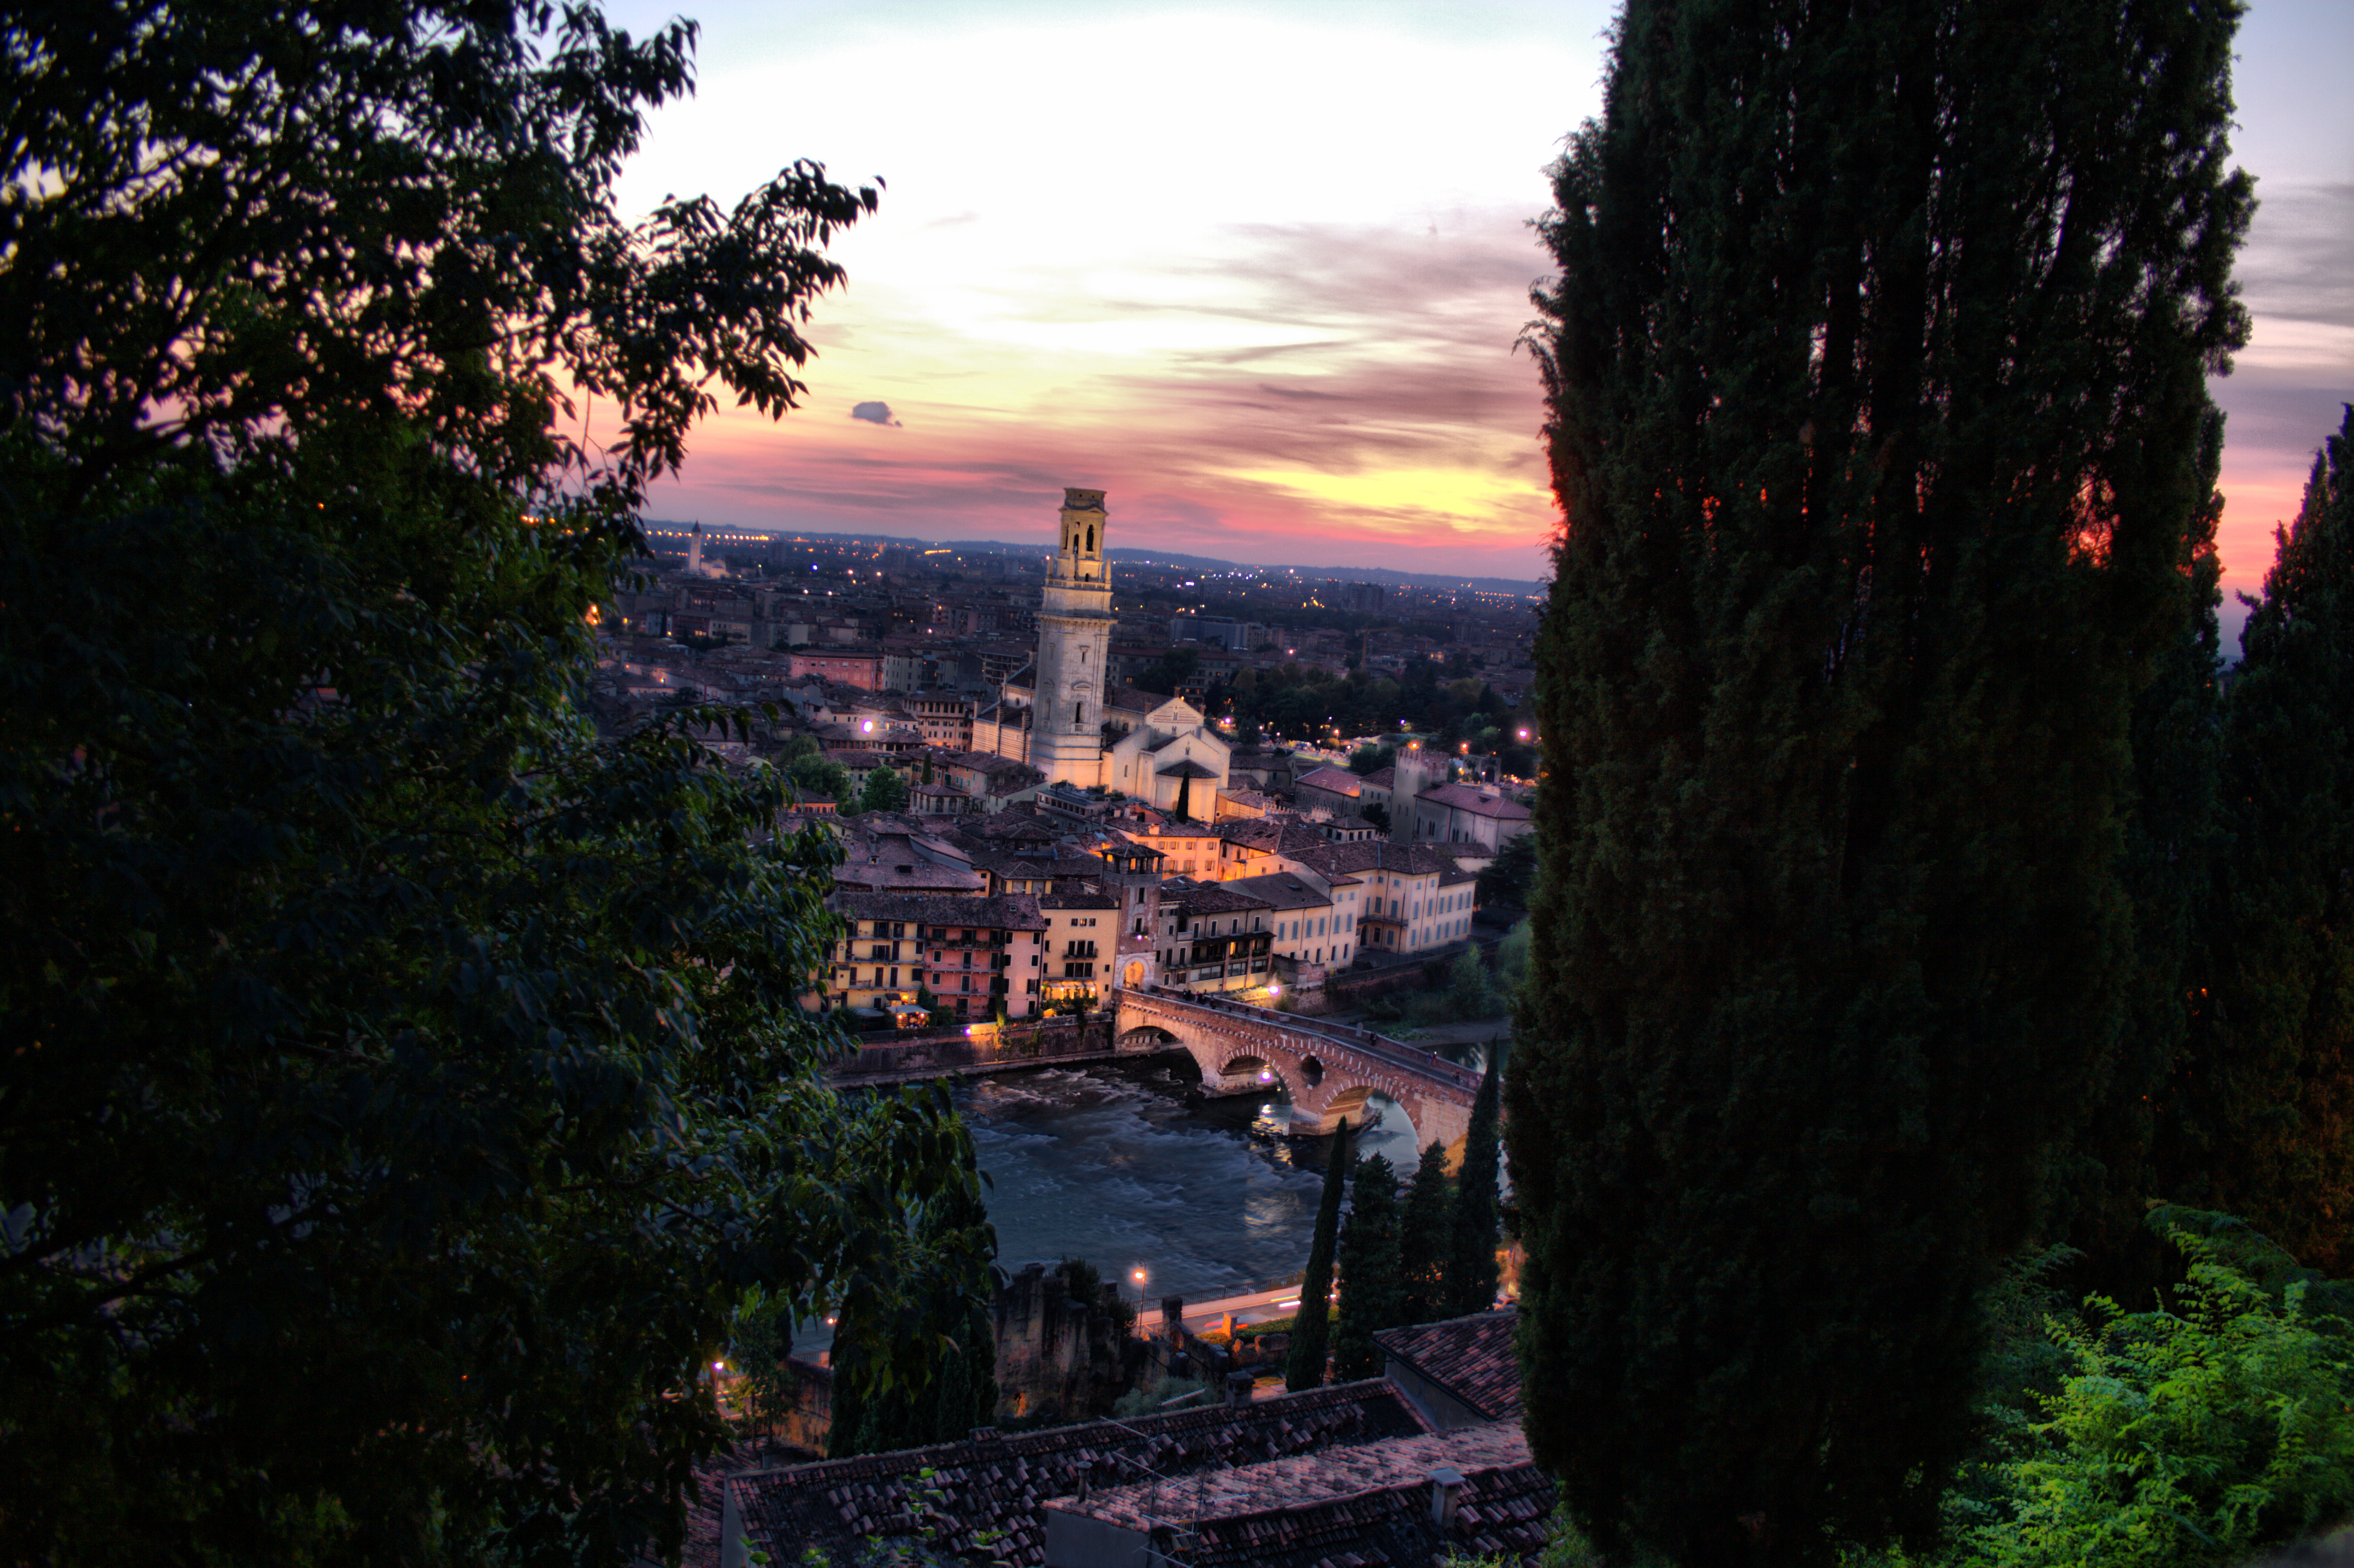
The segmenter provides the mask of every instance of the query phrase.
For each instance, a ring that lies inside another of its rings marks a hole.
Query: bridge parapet
[[[1480,1075],[1438,1055],[1366,1031],[1227,1001],[1152,989],[1121,988],[1113,992],[1118,1031],[1122,1034],[1150,1027],[1172,1039],[1196,1058],[1207,1093],[1249,1092],[1260,1087],[1260,1074],[1281,1076],[1292,1097],[1294,1132],[1319,1133],[1330,1130],[1341,1118],[1361,1115],[1368,1097],[1378,1092],[1399,1106],[1413,1123],[1418,1145],[1435,1139],[1451,1147],[1462,1141]]]

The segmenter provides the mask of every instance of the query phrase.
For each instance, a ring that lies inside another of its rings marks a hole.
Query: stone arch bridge
[[[1436,1139],[1459,1156],[1480,1074],[1420,1049],[1358,1029],[1229,1001],[1133,986],[1115,991],[1115,1033],[1120,1051],[1182,1048],[1200,1065],[1205,1094],[1261,1093],[1278,1081],[1289,1091],[1293,1130],[1303,1135],[1331,1131],[1344,1116],[1360,1126],[1368,1098],[1377,1092],[1398,1105],[1412,1122],[1418,1149]]]

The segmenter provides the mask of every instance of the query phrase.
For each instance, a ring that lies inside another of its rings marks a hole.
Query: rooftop
[[[1195,882],[1180,876],[1161,884],[1160,905],[1164,912],[1182,912],[1191,915],[1228,913],[1267,909],[1269,906],[1265,900],[1249,894],[1232,891],[1236,884]]]
[[[867,1537],[913,1534],[917,1523],[909,1505],[919,1489],[934,1489],[935,1549],[981,1562],[1025,1565],[1043,1564],[1046,1499],[1200,1471],[1217,1470],[1417,1433],[1422,1425],[1392,1384],[1378,1379],[1261,1400],[1242,1408],[1197,1407],[1113,1422],[1094,1422],[738,1475],[721,1483],[754,1542],[796,1552],[806,1546],[855,1548]]]
[[[1295,780],[1295,788],[1320,789],[1354,799],[1360,795],[1362,785],[1360,777],[1348,769],[1327,765],[1318,768]]]
[[[1432,1470],[1447,1467],[1466,1474],[1529,1464],[1527,1438],[1519,1425],[1499,1424],[1439,1434],[1418,1434],[1288,1457],[1209,1474],[1175,1489],[1152,1480],[1049,1501],[1048,1508],[1140,1530],[1178,1518],[1230,1519],[1303,1507],[1394,1487],[1427,1485]]]
[[[1444,805],[1469,813],[1508,821],[1526,821],[1532,816],[1529,808],[1521,802],[1505,798],[1494,790],[1462,783],[1452,783],[1422,791],[1417,800]]]
[[[1230,879],[1219,885],[1230,890],[1245,893],[1277,909],[1320,908],[1331,903],[1330,895],[1293,873],[1274,873],[1256,876]]]
[[[1046,925],[1035,897],[1025,895],[1004,895],[979,897],[925,893],[839,891],[832,896],[835,908],[848,919],[887,920],[965,928],[1045,929]]]
[[[1376,1332],[1374,1340],[1383,1350],[1492,1421],[1516,1421],[1522,1410],[1521,1375],[1514,1341],[1517,1310],[1508,1308]]]

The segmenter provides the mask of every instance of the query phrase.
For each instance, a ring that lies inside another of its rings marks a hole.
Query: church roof
[[[1105,706],[1141,715],[1149,713],[1172,700],[1171,695],[1153,693],[1137,687],[1122,686],[1108,694],[1105,701]]]
[[[1218,774],[1189,758],[1159,768],[1155,771],[1158,777],[1193,778],[1197,779],[1214,779]]]
[[[1295,788],[1314,789],[1355,799],[1360,795],[1362,785],[1358,776],[1345,768],[1327,766],[1319,768],[1296,780]]]

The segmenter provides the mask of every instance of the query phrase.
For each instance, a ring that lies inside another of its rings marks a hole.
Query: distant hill
[[[1469,588],[1477,591],[1539,597],[1546,592],[1544,582],[1489,577],[1454,577],[1380,567],[1296,565],[1257,565],[1155,550],[1113,547],[1106,553],[1111,560],[1167,566],[1201,574],[1291,573],[1306,578],[1437,588]],[[845,544],[898,546],[916,549],[946,548],[976,555],[1015,555],[1037,558],[1051,553],[1041,544],[988,540],[928,539],[866,533],[828,533],[744,527],[741,532],[769,534],[772,537]],[[646,519],[648,528],[680,529],[688,525],[684,522]]]

